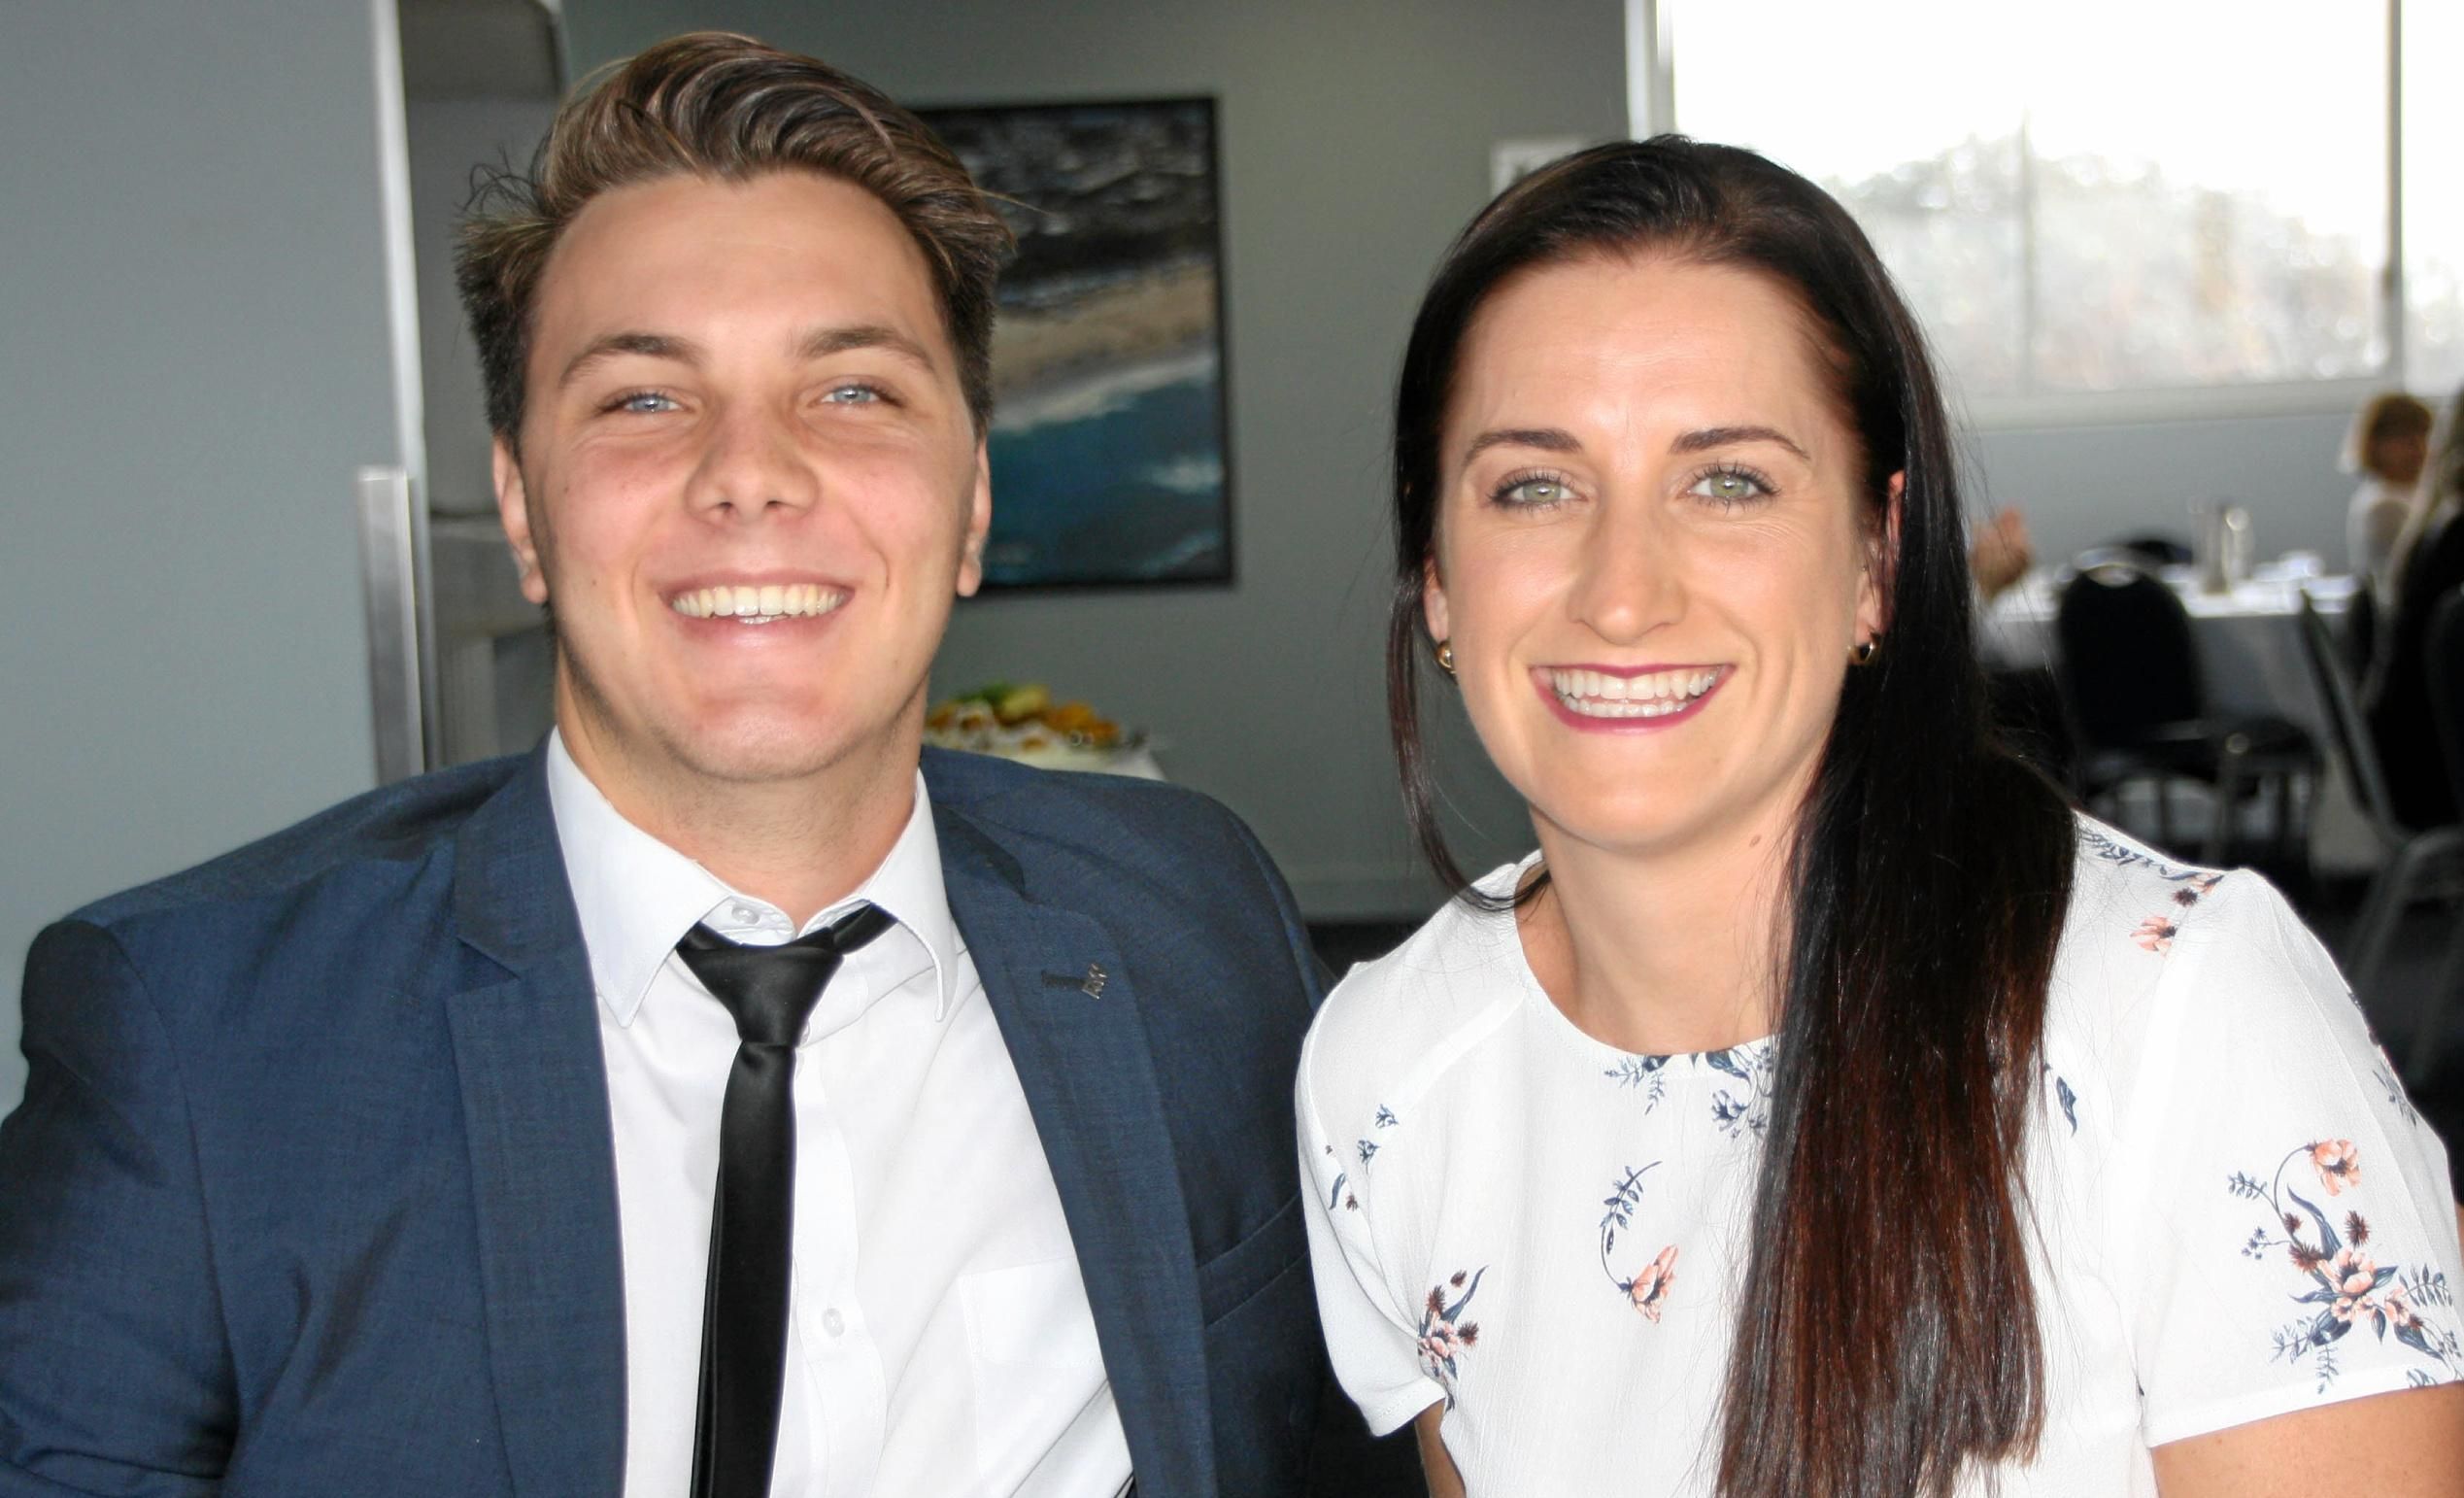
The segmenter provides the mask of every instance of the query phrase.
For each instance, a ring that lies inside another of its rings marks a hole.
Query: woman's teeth
[[[1565,708],[1579,715],[1603,718],[1651,718],[1678,712],[1707,693],[1720,680],[1721,672],[1715,668],[1659,672],[1634,676],[1619,676],[1593,670],[1551,668],[1548,673],[1553,692]]]
[[[717,586],[691,590],[671,597],[669,606],[676,612],[690,618],[731,618],[747,624],[767,624],[782,618],[816,617],[831,612],[845,602],[848,596],[843,590],[809,584],[789,585]]]

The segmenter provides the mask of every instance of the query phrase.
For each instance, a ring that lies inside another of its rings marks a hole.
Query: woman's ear
[[[1900,549],[1905,483],[1905,471],[1891,474],[1880,525],[1868,528],[1864,574],[1860,582],[1857,620],[1858,638],[1871,640],[1887,632],[1890,625],[1890,607]]]
[[[1451,628],[1447,602],[1442,583],[1439,578],[1435,559],[1433,557],[1424,562],[1422,596],[1424,618],[1432,641],[1442,643],[1451,638]]]

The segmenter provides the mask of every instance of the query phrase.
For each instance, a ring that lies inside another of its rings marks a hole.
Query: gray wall
[[[475,170],[504,164],[525,169],[555,112],[553,100],[503,98],[414,100],[406,111],[420,320],[423,411],[430,506],[439,514],[494,516],[489,438],[476,351],[456,289],[453,263],[455,230],[471,196]]]
[[[172,1],[10,0],[0,15],[0,488],[8,528],[0,549],[0,1109],[18,1097],[17,975],[33,931],[76,903],[212,854],[371,784],[373,770],[351,469],[396,460],[384,312],[370,11],[333,0],[253,0],[243,23],[229,8]]]
[[[1211,93],[1220,99],[1237,582],[1232,589],[986,598],[961,608],[935,675],[946,689],[996,678],[1038,678],[1162,736],[1170,773],[1232,803],[1259,832],[1314,915],[1407,909],[1425,898],[1409,858],[1384,741],[1379,654],[1384,605],[1382,449],[1395,366],[1421,286],[1442,246],[1488,195],[1489,145],[1499,137],[1621,134],[1626,101],[1621,0],[1502,5],[1492,0],[1434,0],[1408,6],[1337,0],[1080,0],[1064,8],[988,0],[884,7],[816,6],[801,0],[568,0],[566,17],[575,76],[679,29],[725,25],[820,54],[917,105]],[[1487,853],[1529,840],[1516,811],[1468,791],[1491,833]]]
[[[2157,529],[2191,537],[2190,502],[2221,497],[2250,509],[2259,556],[2268,557],[2295,548],[2312,550],[2335,572],[2346,567],[2345,511],[2357,480],[2337,470],[2337,458],[2350,418],[2346,412],[2036,429],[2007,428],[1975,433],[1966,444],[1977,473],[1970,491],[1979,510],[1995,503],[2017,504],[2027,515],[2041,560],[2049,563],[2119,535]]]

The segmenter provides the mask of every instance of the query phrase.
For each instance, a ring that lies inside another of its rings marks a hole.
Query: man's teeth
[[[845,591],[812,584],[773,585],[757,586],[716,586],[687,591],[669,599],[673,610],[690,618],[733,618],[747,623],[765,624],[781,618],[823,616],[846,602]]]
[[[1582,715],[1608,718],[1648,718],[1676,713],[1705,694],[1721,678],[1719,669],[1659,672],[1628,677],[1582,669],[1550,669],[1549,676],[1555,696],[1570,710]]]

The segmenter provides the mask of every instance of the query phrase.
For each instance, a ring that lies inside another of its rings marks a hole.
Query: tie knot
[[[729,1010],[744,1045],[793,1046],[799,1038],[816,1003],[844,957],[877,937],[894,923],[887,913],[866,902],[821,930],[781,945],[749,945],[735,942],[697,924],[678,942],[678,954],[706,989]]]

